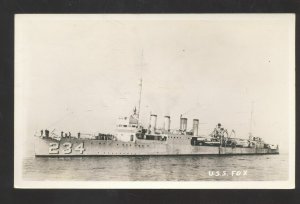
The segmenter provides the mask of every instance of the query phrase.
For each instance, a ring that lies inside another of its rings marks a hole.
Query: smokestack
[[[187,118],[180,118],[180,130],[182,131],[186,131],[187,127]]]
[[[151,114],[150,121],[151,130],[155,131],[156,129],[157,115],[153,114]]]
[[[169,132],[170,130],[170,116],[165,116],[164,119],[164,130]]]
[[[193,134],[194,136],[198,136],[198,134],[199,120],[197,119],[193,119]]]

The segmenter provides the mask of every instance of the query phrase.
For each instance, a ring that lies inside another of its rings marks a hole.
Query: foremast
[[[140,116],[141,104],[142,88],[142,84],[143,80],[142,73],[144,63],[144,59],[143,50],[141,52],[141,58],[140,71],[140,75],[141,77],[139,83],[139,93],[138,108],[137,112],[138,128],[140,125]]]

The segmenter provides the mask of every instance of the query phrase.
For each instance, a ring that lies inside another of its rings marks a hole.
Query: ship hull
[[[268,154],[280,154],[278,149],[261,148],[229,147],[207,146],[193,146],[190,142],[190,138],[184,137],[170,137],[169,141],[145,140],[137,140],[134,142],[127,142],[108,140],[81,139],[75,138],[64,138],[60,141],[49,138],[36,138],[35,145],[35,156],[45,156],[49,157],[62,156],[124,156],[159,155],[245,155]]]

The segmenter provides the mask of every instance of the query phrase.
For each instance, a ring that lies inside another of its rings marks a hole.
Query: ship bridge
[[[126,142],[133,141],[131,142],[135,141],[135,134],[137,133],[138,129],[138,118],[136,113],[134,111],[134,114],[128,117],[122,117],[118,118],[116,130],[116,134],[115,135],[117,139],[118,140]]]

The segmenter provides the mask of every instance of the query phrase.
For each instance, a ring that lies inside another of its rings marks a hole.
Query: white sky
[[[295,137],[288,127],[293,123],[294,80],[294,50],[294,28],[292,15],[280,15],[117,15],[17,15],[15,31],[15,55],[16,123],[27,141],[31,140],[35,131],[47,128],[75,132],[101,132],[110,133],[114,131],[116,120],[119,116],[127,116],[138,103],[138,88],[139,78],[143,75],[143,85],[141,115],[142,122],[147,126],[150,111],[158,115],[158,126],[162,126],[164,114],[171,115],[171,129],[179,128],[179,115],[186,112],[184,116],[188,117],[188,129],[192,129],[192,118],[198,118],[200,122],[199,134],[206,134],[212,131],[216,124],[220,122],[229,130],[235,129],[238,137],[248,138],[250,123],[251,102],[254,101],[253,130],[254,135],[263,137],[265,141],[279,144],[283,152],[288,150],[289,136]],[[141,56],[143,51],[143,61]]]

